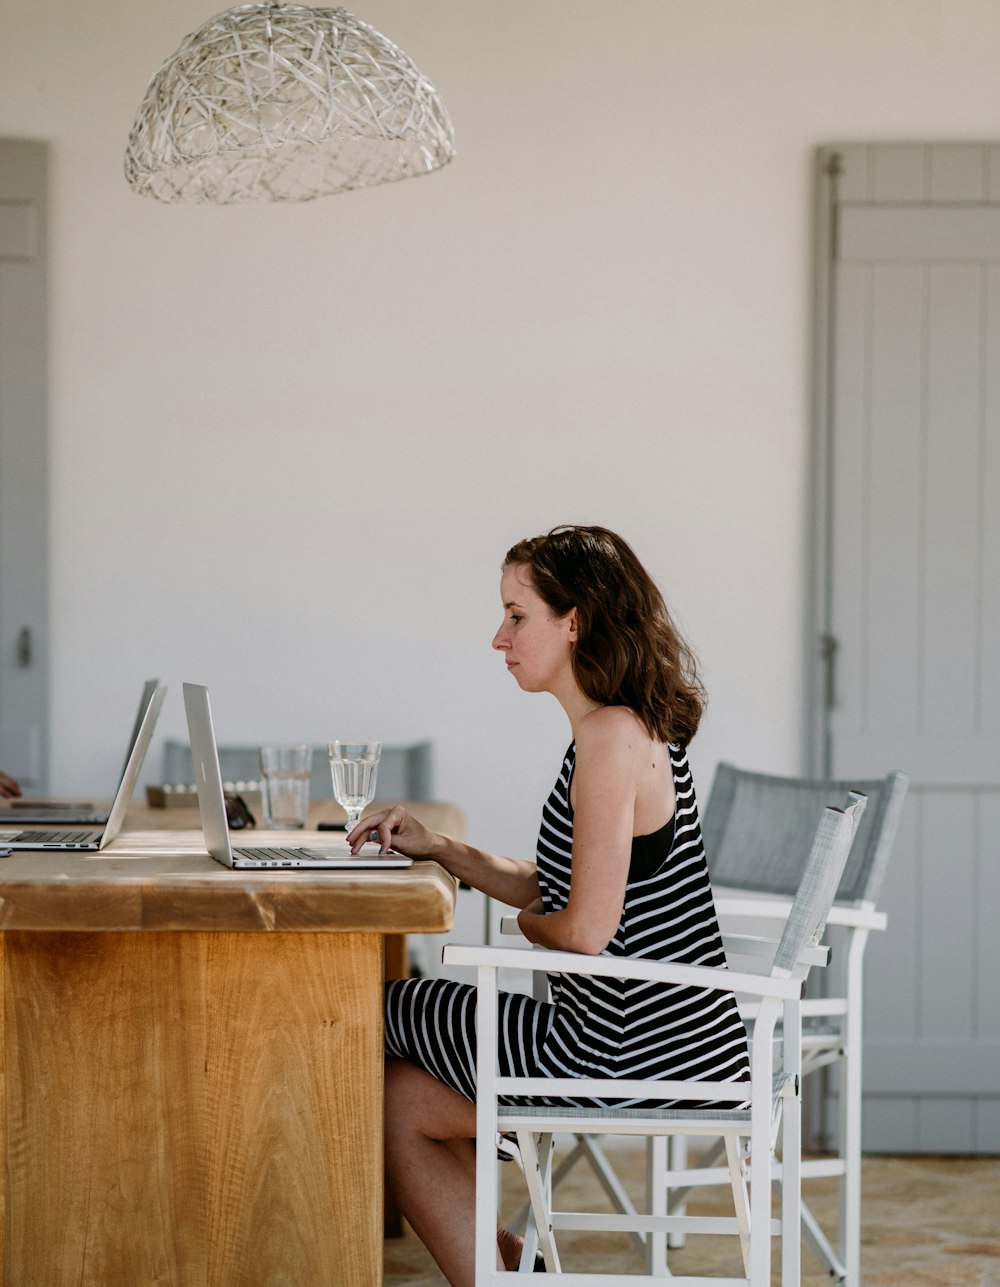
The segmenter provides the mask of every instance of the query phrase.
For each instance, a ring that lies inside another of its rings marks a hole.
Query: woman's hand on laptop
[[[395,806],[364,818],[347,836],[347,842],[354,854],[358,853],[364,843],[378,841],[381,853],[387,853],[390,848],[407,857],[434,858],[443,846],[443,838],[425,827],[400,806]]]

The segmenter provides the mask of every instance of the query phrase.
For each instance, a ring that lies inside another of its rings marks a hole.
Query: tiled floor
[[[865,1158],[863,1176],[862,1274],[866,1287],[986,1287],[1000,1284],[1000,1158],[910,1157]],[[640,1258],[623,1235],[565,1234],[561,1241],[565,1267],[608,1273],[640,1269]],[[415,1236],[409,1230],[403,1239],[386,1243],[386,1287],[442,1287],[445,1281]],[[733,1262],[731,1239],[699,1238],[671,1257],[674,1273],[739,1273],[738,1258]],[[837,1206],[834,1181],[811,1181],[806,1196],[821,1221],[833,1220]],[[641,1192],[643,1156],[633,1149],[615,1154],[617,1170],[637,1199]],[[802,1287],[830,1287],[831,1280],[807,1246],[803,1246]],[[572,1181],[575,1193],[599,1200],[597,1186],[581,1165]],[[504,1166],[506,1200],[514,1207],[520,1202],[515,1167]]]

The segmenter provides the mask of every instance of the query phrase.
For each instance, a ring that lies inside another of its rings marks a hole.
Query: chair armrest
[[[733,894],[726,895],[716,892],[714,899],[716,914],[720,921],[724,919],[743,919],[774,920],[782,923],[787,920],[792,904],[792,898],[768,897],[756,897]]]
[[[778,940],[752,935],[738,935],[723,933],[723,945],[727,955],[752,958],[770,962],[773,958],[778,945]],[[830,961],[830,948],[823,944],[804,946],[797,959],[797,964],[813,967],[825,967]]]
[[[888,921],[886,913],[876,911],[872,904],[853,905],[849,904],[834,904],[827,918],[827,925],[874,930],[886,930]]]
[[[716,913],[720,920],[727,919],[774,920],[783,922],[787,919],[792,903],[792,898],[758,898],[722,895],[715,898]],[[835,903],[830,910],[827,920],[827,925],[874,930],[884,930],[887,926],[887,915],[878,911],[870,904],[857,904]]]
[[[637,958],[564,952],[541,948],[509,948],[478,945],[446,944],[441,957],[446,964],[473,967],[487,966],[496,969],[518,969],[535,972],[633,979],[695,987],[731,993],[743,993],[763,998],[794,999],[801,995],[801,981],[794,978],[777,978],[770,975],[756,975],[712,967],[692,966],[670,961],[651,961]]]

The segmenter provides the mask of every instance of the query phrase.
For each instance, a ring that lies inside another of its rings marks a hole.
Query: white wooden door
[[[27,790],[47,789],[48,749],[48,612],[49,566],[48,509],[46,157],[44,143],[0,139],[0,769],[18,778]]]
[[[869,1151],[994,1152],[1000,1150],[1000,426],[1000,144],[879,145],[824,148],[820,158],[824,248],[820,270],[820,598],[818,618],[829,670],[816,685],[823,698],[817,738],[817,768],[836,777],[876,777],[897,768],[911,775],[911,792],[881,900],[890,928],[871,940],[866,957],[864,1144]]]

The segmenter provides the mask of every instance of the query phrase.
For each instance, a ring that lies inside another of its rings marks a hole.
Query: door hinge
[[[16,653],[17,663],[20,668],[29,668],[33,661],[33,641],[30,627],[25,626],[20,631],[17,638]]]
[[[829,711],[834,709],[836,705],[836,661],[839,644],[837,637],[829,633],[824,633],[820,638],[820,654],[824,667],[824,708]]]

